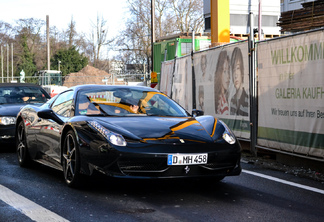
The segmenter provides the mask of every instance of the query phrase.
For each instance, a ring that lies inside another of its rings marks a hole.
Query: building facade
[[[280,0],[281,12],[285,12],[289,11],[296,10],[303,8],[302,3],[305,3],[315,1],[313,0]]]
[[[252,11],[254,20],[253,22],[254,28],[258,28],[258,24],[259,6],[259,0],[229,0],[230,22],[230,34],[233,36],[246,37],[249,32],[249,15]],[[261,19],[263,35],[265,38],[270,37],[278,36],[280,33],[280,29],[277,25],[278,20],[280,16],[280,6],[281,2],[278,0],[263,0],[261,9],[262,15],[262,19]],[[204,0],[204,8],[205,28],[205,32],[210,32],[210,16],[211,18],[210,1],[212,0]]]

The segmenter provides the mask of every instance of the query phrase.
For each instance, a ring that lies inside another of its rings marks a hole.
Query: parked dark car
[[[32,84],[22,83],[0,83],[0,144],[15,144],[15,128],[16,118],[18,113],[22,107],[28,104],[40,105],[46,102],[50,97],[40,86]]]
[[[115,177],[134,178],[182,178],[191,177],[209,178],[213,180],[221,180],[226,176],[239,175],[241,171],[240,163],[241,149],[240,145],[231,131],[221,120],[216,119],[212,116],[195,116],[191,115],[174,101],[162,93],[149,87],[127,86],[83,85],[70,88],[41,106],[27,105],[19,113],[17,119],[17,148],[19,164],[23,167],[28,166],[32,160],[63,171],[65,180],[68,186],[73,187],[81,184],[80,178],[82,174],[91,175],[95,170],[107,175]]]

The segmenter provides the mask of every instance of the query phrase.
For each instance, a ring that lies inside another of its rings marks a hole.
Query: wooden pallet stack
[[[277,25],[281,27],[281,32],[296,32],[309,30],[317,28],[324,27],[324,0],[318,0],[316,1],[304,3],[302,4],[303,8],[301,9],[289,11],[281,13],[281,16]]]

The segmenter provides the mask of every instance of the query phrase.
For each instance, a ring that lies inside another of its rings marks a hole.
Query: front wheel
[[[23,121],[19,121],[21,122],[19,123],[16,131],[16,148],[18,159],[19,165],[22,167],[27,167],[30,165],[31,161],[27,146],[26,137],[25,126]]]
[[[63,156],[62,161],[65,183],[70,187],[78,187],[80,182],[80,160],[79,147],[76,138],[75,134],[71,129],[66,135],[64,140],[63,149]]]

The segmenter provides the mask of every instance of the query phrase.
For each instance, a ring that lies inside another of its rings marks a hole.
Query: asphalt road
[[[304,178],[300,178],[283,172],[270,170],[242,162],[243,171],[240,176],[226,178],[218,183],[203,182],[198,180],[141,180],[111,179],[105,176],[98,175],[86,181],[84,187],[80,189],[72,189],[67,187],[64,182],[62,172],[51,169],[37,164],[27,169],[19,167],[15,153],[7,151],[0,151],[0,221],[88,221],[207,221],[324,221],[324,183]]]

